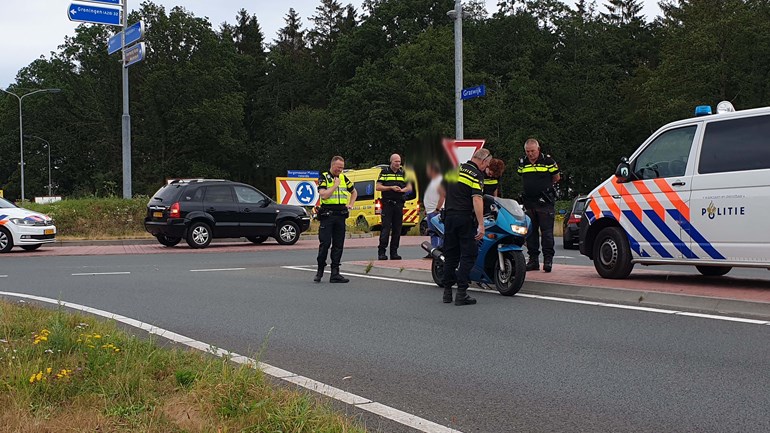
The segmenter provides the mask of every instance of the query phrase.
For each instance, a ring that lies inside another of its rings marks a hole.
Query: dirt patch
[[[160,411],[167,417],[169,421],[175,424],[180,428],[190,432],[200,432],[205,430],[207,424],[205,420],[208,419],[200,409],[197,401],[190,395],[176,395],[168,398],[168,400],[160,407]]]

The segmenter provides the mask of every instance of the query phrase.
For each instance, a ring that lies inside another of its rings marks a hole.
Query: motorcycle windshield
[[[522,208],[516,201],[512,199],[500,198],[495,198],[496,204],[507,211],[518,220],[523,220],[525,215],[525,214]]]

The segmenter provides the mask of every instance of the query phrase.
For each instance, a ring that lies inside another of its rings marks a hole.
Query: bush
[[[144,228],[144,218],[146,214],[147,197],[138,197],[132,199],[108,198],[69,199],[50,204],[43,204],[25,203],[24,207],[47,215],[54,219],[58,232],[57,237],[68,238],[93,239],[150,237]]]

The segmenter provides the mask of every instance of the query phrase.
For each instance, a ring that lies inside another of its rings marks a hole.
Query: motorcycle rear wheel
[[[444,268],[444,264],[442,260],[437,258],[433,258],[431,269],[431,272],[434,283],[441,287],[442,287]]]
[[[523,252],[519,251],[511,251],[503,253],[503,260],[504,270],[500,269],[499,261],[495,261],[495,275],[494,273],[495,286],[499,293],[504,296],[512,296],[519,292],[525,279],[526,271],[526,265]]]

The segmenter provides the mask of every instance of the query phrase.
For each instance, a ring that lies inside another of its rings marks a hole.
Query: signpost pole
[[[456,120],[456,139],[462,140],[464,136],[463,111],[463,101],[461,95],[463,84],[462,34],[462,20],[463,12],[461,0],[455,0],[454,19],[454,33],[455,55],[455,98]]]
[[[131,181],[132,177],[131,170],[131,139],[129,105],[129,85],[128,68],[125,63],[126,32],[127,28],[128,12],[127,0],[123,0],[122,5],[123,14],[122,15],[122,28],[121,37],[122,59],[121,66],[122,70],[123,104],[122,127],[122,154],[123,176],[123,198],[128,199],[132,197],[132,188]]]

